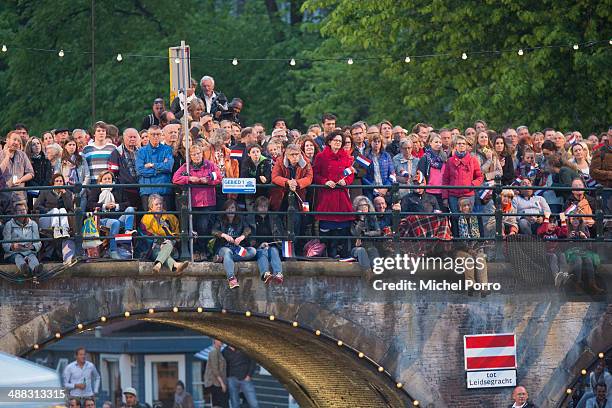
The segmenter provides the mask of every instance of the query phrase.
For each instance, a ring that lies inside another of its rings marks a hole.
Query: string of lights
[[[285,62],[294,67],[300,62],[304,63],[325,62],[345,62],[349,65],[359,62],[381,61],[390,59],[409,63],[415,60],[433,58],[458,58],[465,60],[472,57],[501,55],[510,53],[522,56],[537,51],[551,49],[579,51],[583,49],[593,48],[605,44],[612,45],[612,39],[580,42],[568,44],[544,45],[503,49],[499,50],[467,50],[452,52],[404,55],[400,58],[391,56],[352,56],[330,57],[301,58],[289,57],[272,57],[258,58],[246,57],[240,58],[236,57],[196,56],[190,56],[190,60],[205,60],[219,62],[229,62],[236,67],[241,62]],[[17,46],[19,45],[10,46],[5,43],[1,48],[2,53],[6,54],[13,50],[17,50],[57,54],[60,59],[68,54],[77,55],[92,55],[115,58],[118,63],[128,59],[136,59],[141,58],[166,60],[168,55],[154,55],[134,53],[112,53],[57,49]],[[173,60],[178,64],[182,58],[178,57]]]

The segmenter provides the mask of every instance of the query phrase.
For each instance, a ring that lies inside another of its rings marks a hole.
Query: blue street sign
[[[254,194],[256,191],[256,182],[255,178],[224,178],[222,181],[222,192],[225,194]]]

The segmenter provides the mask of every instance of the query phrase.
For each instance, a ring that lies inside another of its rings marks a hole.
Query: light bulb
[[[123,59],[122,55],[123,54],[119,53],[116,58],[118,62],[121,62]]]
[[[612,39],[610,39],[609,42],[610,45],[612,45]],[[6,46],[3,46],[3,51],[6,51]]]
[[[466,60],[468,57],[466,53],[464,52],[461,57],[463,60]]]
[[[38,344],[34,344],[33,348],[34,346],[34,349],[38,350],[40,346]]]
[[[106,322],[107,318],[104,316],[103,316],[100,318],[101,322]]]
[[[360,358],[364,358],[364,353],[363,352],[359,352],[358,357]]]
[[[124,316],[127,317],[125,318],[130,317],[130,312],[128,311],[127,310],[124,314]]]
[[[579,49],[579,45],[578,44],[574,44],[573,47],[574,50],[578,50]]]
[[[352,65],[354,62],[352,58],[350,58],[347,60],[347,64]]]
[[[270,321],[274,321],[275,320],[275,316],[274,315],[270,315],[269,318]]]
[[[524,53],[523,49],[519,49],[518,51],[518,55],[521,56],[525,55],[524,54]]]
[[[316,330],[315,333],[316,336],[320,336],[321,334],[320,330]]]
[[[236,66],[237,64],[238,66],[238,59],[236,58],[235,57],[232,61],[232,65]]]
[[[337,343],[337,344],[340,348],[343,344],[343,343],[340,339]]]
[[[404,61],[407,63],[411,62],[411,58],[408,56],[406,56]]]
[[[61,337],[61,333],[57,332],[56,334],[55,332],[55,337],[59,339]]]
[[[148,312],[149,314],[153,314],[155,312],[153,308],[149,308]]]
[[[174,313],[177,313],[179,311],[178,307],[174,307],[173,310]]]
[[[396,385],[397,388],[399,389],[403,387],[403,384],[400,382],[399,381]]]
[[[384,370],[385,369],[381,366],[379,366],[378,369],[378,371],[382,373]]]
[[[295,66],[296,64],[296,62],[294,58],[292,58],[289,63],[291,66]]]
[[[77,326],[78,329],[81,330],[82,330],[84,326],[82,325],[84,324],[79,323]]]
[[[7,52],[7,47],[4,43],[2,46],[2,52]],[[612,44],[612,39],[611,42]]]
[[[298,327],[298,322],[294,321],[292,324],[293,327]]]
[[[58,55],[60,58],[64,57],[65,53],[64,53],[63,49],[61,49],[58,54]]]
[[[203,312],[203,308],[202,307],[198,307],[197,310],[198,313],[202,313]]]
[[[251,312],[250,311],[246,311],[245,314],[246,317],[250,317],[251,316]]]

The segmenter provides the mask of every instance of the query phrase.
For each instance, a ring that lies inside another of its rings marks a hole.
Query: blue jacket
[[[378,161],[380,169],[380,173],[383,185],[393,185],[393,178],[390,176],[395,174],[394,164],[391,156],[388,152],[382,151],[378,157]],[[376,184],[374,176],[374,155],[371,151],[367,153],[366,157],[372,161],[372,164],[369,166],[366,174],[363,178],[363,183],[366,185],[372,185]]]
[[[136,153],[136,169],[139,179],[139,184],[149,184],[172,183],[172,170],[174,161],[172,147],[160,143],[155,149],[149,144],[139,149]],[[172,194],[172,187],[140,187],[140,195],[161,194]],[[155,167],[149,168],[145,168],[145,163],[153,163]]]

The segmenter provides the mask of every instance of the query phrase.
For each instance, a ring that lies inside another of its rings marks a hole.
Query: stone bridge
[[[241,287],[230,292],[220,264],[200,263],[190,266],[181,277],[165,274],[153,275],[150,262],[119,262],[82,263],[41,284],[0,282],[0,350],[18,355],[27,355],[77,331],[123,319],[140,319],[186,327],[242,348],[280,380],[303,407],[401,407],[417,405],[432,407],[505,407],[510,401],[510,389],[466,390],[463,356],[463,336],[467,334],[515,332],[518,340],[518,381],[528,386],[532,400],[542,407],[560,407],[568,384],[604,352],[612,348],[612,307],[607,300],[573,302],[553,291],[520,295],[508,293],[492,294],[485,299],[468,297],[460,293],[377,292],[372,289],[372,282],[353,264],[321,262],[287,262],[285,285],[265,287],[256,274],[253,263],[238,264]]]

